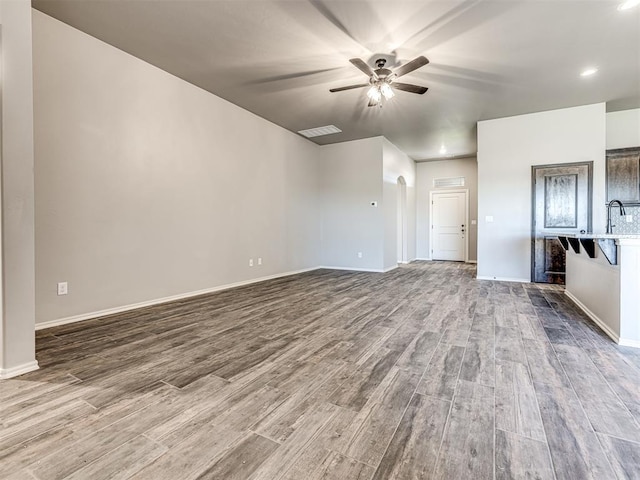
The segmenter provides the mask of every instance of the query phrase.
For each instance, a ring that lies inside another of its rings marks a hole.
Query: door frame
[[[531,208],[531,235],[530,248],[531,262],[530,281],[535,284],[535,235],[536,231],[535,218],[536,213],[535,209],[536,205],[536,170],[546,168],[581,166],[587,166],[588,174],[587,180],[588,184],[587,214],[588,222],[587,232],[592,230],[593,194],[593,161],[584,161],[582,162],[558,163],[552,164],[532,165],[531,170]]]
[[[469,189],[441,189],[430,191],[429,202],[429,244],[431,260],[433,260],[433,232],[434,228],[433,219],[433,195],[436,194],[464,193],[465,197],[464,205],[465,207],[464,218],[465,222],[464,257],[464,262],[469,263]]]

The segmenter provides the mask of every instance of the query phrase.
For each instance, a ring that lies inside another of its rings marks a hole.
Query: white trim
[[[37,323],[35,327],[35,331],[44,329],[78,322],[146,307],[201,295],[269,280],[307,272],[319,269],[325,267],[314,267],[305,269],[266,276],[205,289],[147,301],[129,305],[101,310],[50,321]]]
[[[363,272],[374,273],[384,273],[393,269],[397,268],[397,265],[386,269],[374,269],[362,268],[352,267],[330,266],[324,266],[316,267],[319,269],[340,270],[345,271]]]
[[[424,261],[432,261],[432,258],[421,258],[419,257],[413,260]]]
[[[464,214],[465,222],[464,262],[468,262],[469,252],[469,189],[454,189],[432,190],[429,195],[429,248],[433,256],[433,198],[434,194],[438,195],[442,194],[459,193],[464,193],[465,197],[465,210]]]
[[[477,260],[467,260],[466,263],[477,264]]]
[[[640,340],[635,340],[620,338],[618,342],[619,346],[625,346],[629,347],[640,348]]]
[[[603,321],[572,294],[567,290],[565,288],[565,295],[569,297],[597,326],[613,340],[618,344],[621,344],[621,340],[617,334]],[[632,342],[634,341],[628,340],[625,342]],[[637,346],[640,347],[640,341]],[[637,345],[628,345],[631,346],[635,346]]]
[[[21,365],[7,369],[0,369],[0,379],[6,379],[14,377],[33,371],[38,370],[39,368],[38,362],[34,360],[34,361]]]
[[[477,281],[478,280],[487,280],[505,282],[530,283],[532,283],[530,279],[504,277],[482,276],[476,276]]]
[[[397,264],[390,267],[385,268],[383,271],[383,273],[386,273],[390,271],[394,270],[398,268],[398,266]],[[408,264],[410,262],[401,262],[404,264]]]

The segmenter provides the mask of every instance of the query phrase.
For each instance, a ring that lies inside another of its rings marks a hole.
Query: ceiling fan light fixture
[[[393,90],[389,84],[385,82],[380,86],[380,90],[384,97],[388,100],[394,97],[395,94]]]
[[[379,86],[375,85],[368,90],[367,95],[371,101],[379,102],[381,100],[382,94],[380,90]]]

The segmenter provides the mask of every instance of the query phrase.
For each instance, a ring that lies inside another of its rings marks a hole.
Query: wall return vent
[[[444,178],[434,178],[433,183],[434,188],[442,188],[463,187],[465,184],[465,177],[448,177]]]

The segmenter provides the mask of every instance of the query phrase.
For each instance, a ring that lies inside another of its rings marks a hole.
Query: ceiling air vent
[[[434,178],[433,183],[434,188],[444,188],[459,187],[463,187],[465,183],[465,177],[449,177],[445,178]]]
[[[326,135],[339,133],[343,131],[333,125],[319,127],[303,130],[298,131],[298,133],[308,138],[316,137]]]

